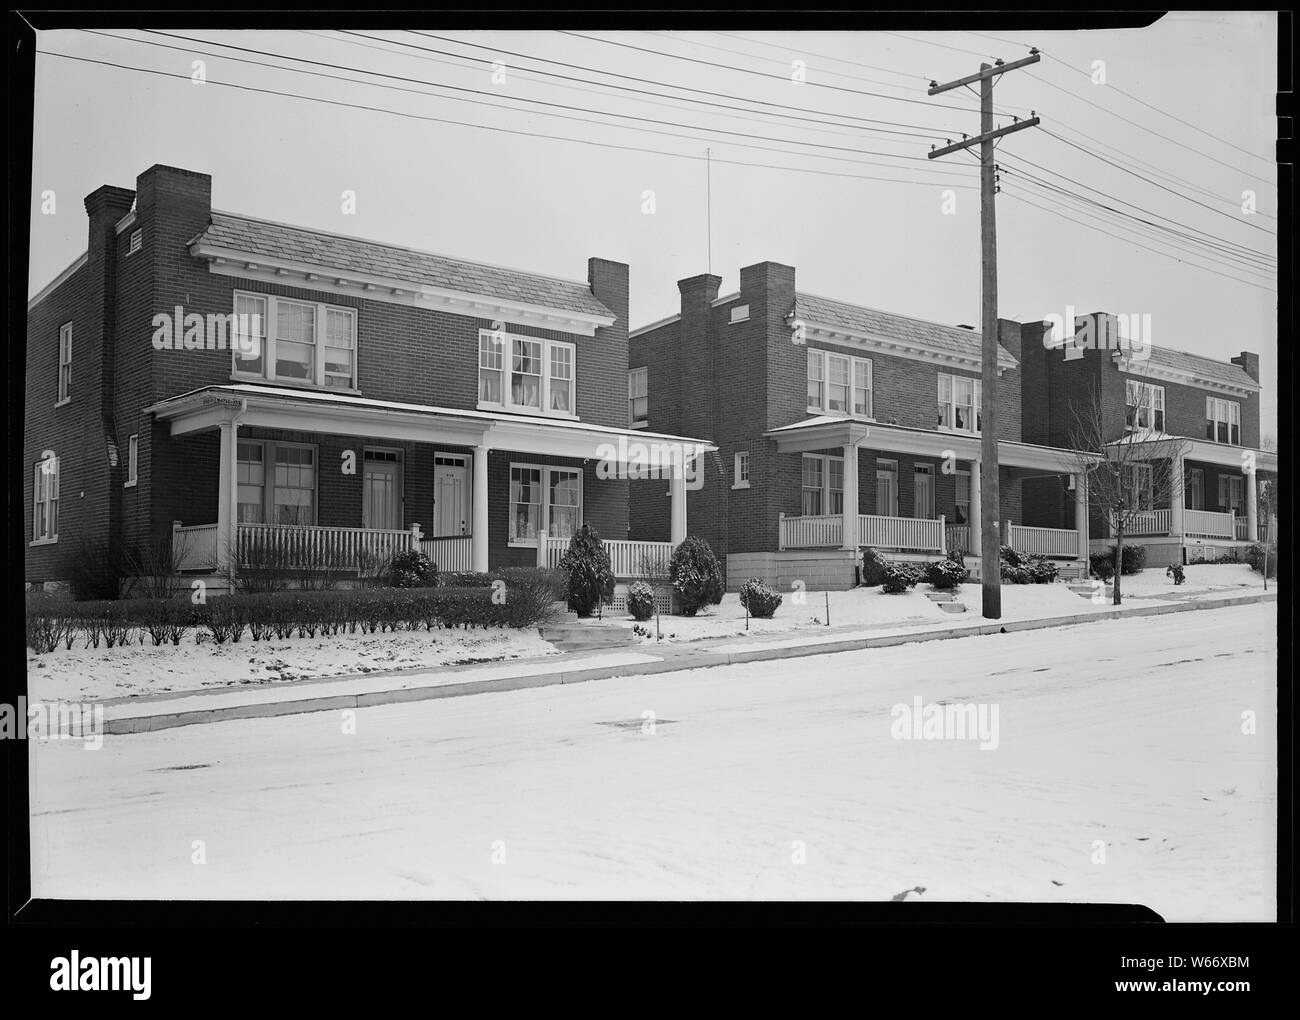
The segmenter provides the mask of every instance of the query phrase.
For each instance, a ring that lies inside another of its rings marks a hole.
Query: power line
[[[1139,244],[1131,238],[1127,238],[1101,229],[1094,224],[1074,219],[1056,210],[1042,206],[1012,191],[1007,191],[1008,197],[1084,227],[1101,233],[1125,243],[1165,257],[1211,273],[1218,277],[1232,280],[1258,289],[1276,293],[1275,289],[1261,284],[1239,278],[1210,267],[1204,266],[1192,261],[1172,255],[1168,252],[1158,250]]]
[[[517,112],[527,112],[497,103],[464,99],[452,96],[439,96],[426,92],[319,72],[297,69],[197,50],[192,47],[179,47],[91,30],[83,30],[90,33],[130,42],[190,52],[203,52],[209,55],[278,70],[369,86],[414,93],[432,98],[469,102]],[[339,67],[357,73],[493,98],[496,94],[482,90],[341,65],[207,40],[196,40],[188,36],[144,30],[167,38],[194,41],[258,55],[284,59],[321,67]],[[684,127],[689,129],[744,138],[785,143],[786,147],[778,149],[734,143],[738,146],[774,152],[788,152],[789,139],[674,122],[612,112],[524,97],[510,96],[512,101],[653,124]],[[866,150],[814,142],[803,142],[799,144],[861,155],[877,155],[912,161],[921,161],[922,157],[913,157],[874,150]],[[547,115],[603,126],[619,126],[600,121],[548,113]],[[638,128],[643,131],[690,140],[700,140],[693,137],[672,132]],[[848,162],[902,169],[896,165],[866,161],[846,160]],[[841,158],[820,156],[814,153],[806,153],[813,158]]]
[[[801,45],[798,47],[799,52],[830,61],[895,75],[919,81],[926,82],[930,80],[928,76],[864,63],[809,50]],[[729,32],[715,31],[711,34],[732,38],[757,45],[780,50],[788,54],[791,46],[781,46]]]
[[[515,57],[621,79],[725,99],[735,98],[728,94],[624,74],[512,51],[479,43],[459,40],[431,33],[415,31],[411,34]],[[909,123],[870,118],[849,114],[836,113],[830,115],[846,120],[908,128],[929,133],[921,137],[933,139],[952,133],[945,129]],[[475,59],[468,56],[400,40],[383,40],[411,49],[464,59]],[[803,114],[825,114],[821,111],[750,98],[747,102],[767,107],[794,111]],[[530,72],[593,85],[589,78],[577,78],[532,68]],[[661,98],[671,98],[699,102],[684,96],[665,96],[661,93],[644,93]],[[339,31],[375,42],[374,37],[347,30]],[[634,92],[642,91],[630,87],[608,86]]]
[[[533,132],[418,114],[365,104],[352,103],[280,90],[261,88],[243,84],[209,79],[205,85],[325,104],[330,106],[390,115],[409,119],[547,140],[567,142],[594,147],[699,161],[705,160],[704,156],[555,135],[550,133]],[[935,182],[891,178],[836,172],[812,168],[775,165],[738,160],[714,159],[713,163],[843,178],[932,187]],[[168,72],[47,50],[37,50],[43,55],[190,82],[189,74]],[[946,187],[970,191],[973,186],[945,183]]]
[[[1134,102],[1181,124],[1243,154],[1274,166],[1276,161],[1259,155],[1207,130],[1192,122],[1188,121],[1138,97],[1114,84],[1106,82],[1107,92],[1114,92],[1124,96]],[[1051,54],[1040,50],[1047,59],[1091,80],[1089,72],[1074,66],[1066,61]],[[968,31],[969,34],[1017,46],[1028,46],[1025,44]]]
[[[596,42],[622,47],[660,57],[665,57],[722,69],[746,73],[786,83],[791,82],[789,77],[696,58],[667,53],[651,48],[642,47],[629,43],[586,35],[577,32],[561,30],[561,34]],[[970,112],[969,108],[929,103],[925,99],[893,96],[876,92],[853,89],[821,82],[812,81],[804,83],[811,86],[849,94],[923,105],[930,109],[938,108],[955,110],[959,112]]]

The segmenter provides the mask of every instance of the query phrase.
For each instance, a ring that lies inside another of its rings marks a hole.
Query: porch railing
[[[1183,528],[1185,536],[1205,538],[1220,538],[1233,539],[1236,533],[1233,514],[1227,513],[1186,509],[1183,512]]]
[[[273,562],[286,562],[309,566],[334,567],[340,569],[358,569],[386,563],[397,553],[418,547],[418,529],[402,530],[267,524],[239,524],[237,530],[236,560],[242,564]]]
[[[1168,535],[1171,522],[1171,511],[1167,509],[1154,509],[1135,513],[1127,524],[1126,532],[1130,535]]]
[[[1243,541],[1248,540],[1248,519],[1243,516],[1238,516],[1234,518],[1235,539]],[[1257,531],[1258,541],[1263,542],[1268,541],[1268,523],[1262,519],[1257,522]]]
[[[1077,558],[1079,554],[1079,538],[1077,530],[1046,528],[1017,525],[1011,522],[1008,526],[1008,544],[1018,552],[1036,556]]]
[[[667,577],[668,565],[674,547],[671,542],[603,539],[603,544],[610,555],[611,567],[616,578],[623,580]],[[543,533],[539,537],[538,566],[555,568],[569,547],[570,536],[554,536]]]
[[[472,570],[472,539],[469,535],[426,538],[420,539],[419,548],[438,568],[439,572],[467,572]]]
[[[859,514],[857,545],[904,551],[926,551],[939,552],[944,549],[945,527],[943,519],[924,519]],[[816,548],[840,548],[843,544],[843,519],[841,515],[783,516],[779,520],[779,541],[781,549]]]
[[[960,551],[969,553],[978,554],[979,550],[972,547],[971,542],[971,525],[949,525],[946,530],[947,549],[951,551]]]
[[[208,524],[185,527],[179,522],[173,522],[172,542],[173,560],[176,570],[214,570],[217,566],[217,524]]]

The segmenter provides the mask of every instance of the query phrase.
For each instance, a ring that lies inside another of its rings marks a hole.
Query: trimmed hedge
[[[934,589],[945,590],[955,589],[969,578],[969,571],[960,560],[949,558],[928,563],[925,568],[925,579]]]
[[[771,618],[783,600],[783,596],[758,578],[749,578],[741,587],[739,597],[741,603],[753,617],[763,619]]]
[[[922,573],[920,569],[907,562],[889,562],[885,569],[882,585],[884,593],[901,593],[917,585],[922,579]]]
[[[258,593],[239,592],[210,598],[205,605],[194,605],[186,598],[31,604],[26,611],[26,642],[38,654],[50,653],[61,643],[70,648],[79,639],[87,646],[179,643],[187,631],[194,631],[195,641],[208,638],[220,644],[237,642],[247,633],[251,641],[421,629],[494,627],[527,628],[546,622],[553,615],[558,583],[552,572],[524,569],[500,572],[502,587],[450,587]]]
[[[670,577],[673,587],[678,593],[682,614],[689,617],[695,616],[700,608],[711,604],[715,605],[721,602],[725,589],[720,563],[705,539],[697,536],[689,536],[673,550],[669,566]]]
[[[655,605],[654,589],[644,581],[637,581],[630,586],[627,596],[627,609],[636,621],[645,621],[654,615]]]
[[[867,546],[863,551],[863,561],[861,579],[861,585],[865,587],[875,587],[883,584],[889,561],[873,548]]]
[[[1264,574],[1265,560],[1267,557],[1267,578],[1273,578],[1277,576],[1278,566],[1278,551],[1276,543],[1255,543],[1248,547],[1245,552],[1246,561],[1254,572]]]

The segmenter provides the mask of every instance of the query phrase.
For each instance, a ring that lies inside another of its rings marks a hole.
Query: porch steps
[[[630,628],[615,626],[604,626],[597,623],[579,621],[575,613],[567,613],[555,623],[539,628],[540,636],[562,652],[601,650],[623,648],[635,643],[635,637]]]
[[[952,614],[966,613],[967,608],[965,604],[956,600],[953,591],[932,591],[925,593],[927,598],[938,605],[945,612]]]

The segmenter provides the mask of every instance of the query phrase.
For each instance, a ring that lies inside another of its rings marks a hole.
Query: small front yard
[[[444,629],[296,638],[217,644],[209,638],[197,645],[191,632],[179,645],[132,644],[111,648],[83,648],[81,641],[45,654],[27,653],[28,697],[47,701],[92,700],[251,684],[267,684],[402,669],[431,668],[475,662],[523,658],[556,653],[556,649],[540,637],[536,629],[491,629]]]

